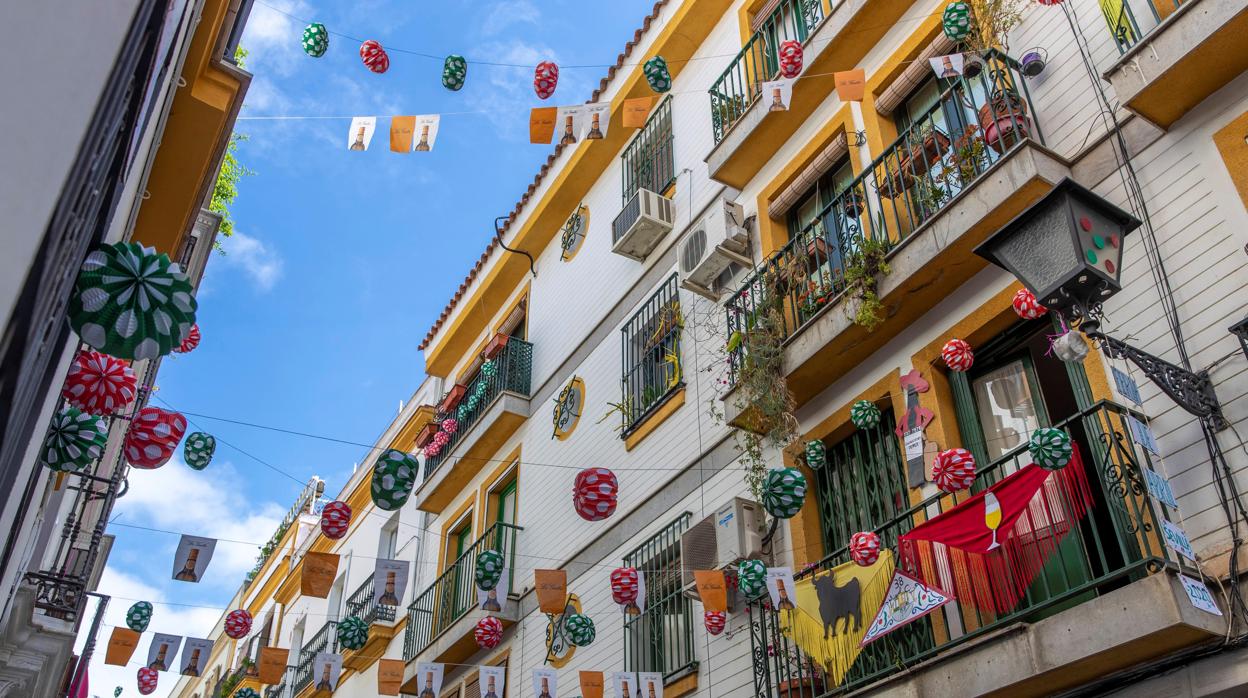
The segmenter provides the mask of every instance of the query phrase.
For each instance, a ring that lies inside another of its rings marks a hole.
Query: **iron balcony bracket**
[[[1097,341],[1110,358],[1126,358],[1143,370],[1146,376],[1186,411],[1209,422],[1210,426],[1219,431],[1228,426],[1207,371],[1192,372],[1102,333],[1094,327],[1086,331],[1086,337]]]

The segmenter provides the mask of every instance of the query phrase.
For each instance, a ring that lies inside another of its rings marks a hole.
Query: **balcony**
[[[1154,466],[1148,453],[1133,443],[1126,416],[1143,417],[1125,407],[1102,401],[1056,425],[1070,433],[1080,449],[1095,505],[1080,524],[1067,533],[1014,612],[994,618],[967,605],[950,604],[866,647],[838,686],[780,630],[772,610],[752,606],[750,625],[756,696],[797,695],[785,692],[801,685],[807,697],[840,695],[868,687],[864,692],[905,695],[1051,695],[1220,636],[1226,629],[1225,619],[1195,609],[1173,573],[1183,571],[1196,576],[1159,538],[1159,521],[1169,513],[1149,498],[1142,468]],[[956,505],[952,497],[938,494],[905,510],[876,529],[885,547],[895,547],[898,537],[929,515]],[[979,470],[973,491],[978,492],[1031,461],[1025,443]],[[848,562],[847,547],[839,549],[798,578]]]
[[[779,75],[777,49],[784,40],[796,40],[804,44],[804,74],[819,75],[847,69],[857,64],[907,10],[914,0],[781,0],[710,88],[712,127],[716,145],[706,159],[711,178],[742,190],[784,141],[802,125],[834,89],[833,79],[806,80],[794,91],[788,111],[771,113],[759,98],[762,84]]]
[[[1248,52],[1241,49],[1242,38],[1248,31],[1248,6],[1241,2],[1224,2],[1217,0],[1123,0],[1114,11],[1109,3],[1102,4],[1109,30],[1123,56],[1104,74],[1122,104],[1152,123],[1166,129],[1189,111],[1248,68]]]
[[[333,653],[337,651],[336,621],[328,621],[314,635],[303,644],[296,665],[292,687],[292,694],[297,696],[302,695],[304,690],[313,686],[314,661],[317,654],[323,652]]]
[[[365,646],[358,650],[344,650],[343,667],[359,671],[365,670],[383,656],[386,648],[397,633],[394,623],[397,607],[377,603],[374,599],[374,576],[370,575],[366,581],[349,597],[346,603],[346,611],[348,615],[357,617],[370,625],[369,637]]]
[[[296,666],[287,666],[281,682],[275,685],[266,688],[263,694],[264,698],[294,698],[293,684],[295,680]]]
[[[476,405],[458,418],[458,429],[438,455],[425,459],[423,482],[414,496],[417,508],[432,513],[440,513],[528,417],[533,345],[513,336],[494,359],[497,369],[491,377],[480,373],[470,381],[465,394],[471,396],[482,390]],[[441,467],[452,458],[456,467]]]
[[[410,663],[418,658],[422,661],[459,662],[475,653],[477,648],[473,635],[476,619],[470,612],[477,607],[475,572],[478,554],[485,550],[498,550],[503,554],[514,581],[516,538],[522,528],[504,523],[495,523],[432,584],[420,594],[408,608],[407,623],[404,641],[404,660]],[[518,601],[500,598],[502,610],[491,614],[500,619],[506,628],[519,619]]]
[[[821,210],[816,219],[747,277],[726,303],[730,347],[730,376],[734,386],[747,362],[747,338],[763,313],[778,308],[784,345],[783,369],[799,406],[869,355],[986,265],[970,249],[1069,175],[1067,164],[1047,150],[1016,61],[994,52],[979,76],[952,81],[937,104],[915,120],[902,134]],[[861,300],[847,290],[847,270],[860,269],[865,254],[882,252],[892,271],[878,278],[878,324],[872,330],[854,321],[862,309]],[[725,403],[728,420],[736,426],[752,428],[729,393]]]

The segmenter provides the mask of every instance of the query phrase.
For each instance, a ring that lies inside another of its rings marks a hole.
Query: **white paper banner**
[[[536,668],[532,670],[532,678],[534,694],[538,698],[555,698],[557,695],[557,673],[554,669],[546,668]]]
[[[342,655],[322,652],[315,655],[313,663],[313,671],[312,675],[316,691],[332,691],[336,690],[342,669]]]
[[[434,696],[440,696],[444,673],[444,665],[440,663],[419,663],[415,675],[418,693],[423,696],[427,693]]]
[[[198,677],[203,675],[213,644],[212,639],[186,638],[183,646],[181,658],[178,664],[180,673],[185,676]]]
[[[158,671],[168,671],[173,664],[183,637],[161,633],[155,633],[151,641],[147,658],[147,666]]]
[[[663,691],[664,685],[663,674],[658,672],[641,672],[639,675],[641,694],[641,698],[663,698]]]
[[[859,645],[863,646],[894,630],[922,617],[949,603],[951,599],[940,592],[899,571],[895,571],[885,598],[880,608]]]
[[[478,604],[483,611],[490,612],[501,612],[503,604],[505,604],[508,596],[511,573],[509,567],[503,567],[498,584],[488,592],[474,586],[477,596]]]
[[[963,72],[964,58],[961,53],[934,57],[929,59],[930,65],[938,78],[958,78]]]
[[[211,538],[192,536],[183,534],[175,552],[173,571],[173,579],[178,581],[197,582],[201,580],[215,549],[216,540]]]
[[[432,150],[436,141],[440,122],[440,115],[416,115],[414,134],[415,141],[414,152],[428,152]]]
[[[353,117],[350,127],[347,140],[347,146],[349,150],[356,151],[366,151],[368,148],[374,134],[376,123],[376,117],[370,116],[366,117]]]
[[[410,562],[403,560],[377,559],[374,575],[374,602],[380,605],[393,606],[401,606],[407,583]]]
[[[791,610],[795,608],[794,597],[794,582],[791,568],[787,567],[767,568],[766,583],[773,608],[777,610]]]
[[[762,92],[763,99],[769,112],[787,111],[791,100],[793,84],[796,78],[771,81],[763,83]]]
[[[580,141],[583,135],[585,110],[585,105],[561,106],[557,108],[555,135],[556,142],[568,145],[574,144]]]
[[[593,103],[584,106],[585,140],[596,140],[605,138],[608,132],[610,117],[610,103]]]
[[[636,698],[639,691],[639,683],[636,672],[613,672],[611,675],[611,687],[607,698]]]
[[[506,667],[494,666],[480,666],[480,680],[479,684],[480,698],[500,698],[505,695]],[[465,698],[474,698],[472,695]]]

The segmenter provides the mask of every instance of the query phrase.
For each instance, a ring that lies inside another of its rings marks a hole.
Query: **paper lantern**
[[[959,447],[940,452],[936,455],[932,468],[932,481],[944,492],[951,493],[964,490],[970,487],[974,480],[976,467],[972,453]]]
[[[419,471],[419,464],[414,457],[405,452],[393,449],[389,449],[381,454],[375,464],[371,485],[371,496],[374,503],[378,508],[387,511],[397,510],[406,502],[412,490]]]
[[[455,434],[458,429],[458,421],[454,418],[449,417],[441,421],[440,425],[441,431],[451,435]]]
[[[445,88],[454,91],[460,90],[465,84],[467,68],[467,62],[464,57],[456,54],[450,54],[445,60],[442,75],[442,83]]]
[[[385,73],[388,70],[390,63],[388,55],[379,42],[370,39],[363,42],[360,47],[360,53],[361,59],[365,66],[372,72],[379,74]]]
[[[202,470],[209,465],[215,452],[216,441],[214,437],[203,432],[195,432],[187,436],[184,446],[183,456],[187,465],[196,470]]]
[[[502,638],[503,628],[502,622],[498,618],[491,616],[480,618],[474,629],[474,638],[478,646],[483,649],[492,649],[496,647],[500,644]]]
[[[858,532],[851,536],[849,544],[849,551],[851,559],[860,566],[870,566],[878,560],[880,554],[881,542],[878,534],[871,532]]]
[[[127,461],[134,467],[142,469],[153,469],[161,467],[169,460],[181,439],[186,427],[186,419],[177,413],[150,406],[142,408],[132,420],[124,441],[124,450]]]
[[[612,597],[615,603],[623,605],[634,605],[637,599],[639,591],[639,578],[637,570],[631,567],[614,569],[610,575],[610,581],[612,592]]]
[[[154,692],[157,687],[159,673],[156,670],[148,667],[140,667],[137,672],[137,684],[138,690],[141,695],[148,695]]]
[[[1084,361],[1089,352],[1089,347],[1081,332],[1071,330],[1066,332],[1061,336],[1051,342],[1051,346],[1054,353],[1061,361],[1077,363]]]
[[[795,516],[801,509],[806,493],[806,479],[797,468],[777,468],[768,471],[763,486],[763,506],[773,517],[785,519]]]
[[[52,417],[48,431],[40,450],[40,463],[52,470],[59,472],[71,472],[79,470],[101,456],[108,437],[108,427],[103,418],[84,413],[69,406]]]
[[[672,78],[667,63],[663,57],[656,55],[645,62],[643,66],[643,72],[650,87],[654,92],[662,94],[668,92],[672,86]]]
[[[250,687],[245,687],[240,689],[233,694],[233,698],[261,698],[260,694],[254,689]]]
[[[945,35],[952,41],[959,42],[969,36],[971,29],[971,7],[966,2],[956,1],[946,6],[942,16],[942,24]]]
[[[1069,435],[1063,430],[1050,427],[1042,427],[1034,431],[1029,440],[1029,451],[1034,462],[1047,470],[1058,470],[1064,468],[1069,462],[1073,454],[1073,446]]]
[[[618,480],[611,470],[603,468],[588,468],[579,472],[575,478],[573,494],[573,504],[577,514],[587,521],[599,521],[610,517],[616,509],[618,496]]]
[[[811,440],[806,443],[805,448],[806,463],[809,468],[819,468],[826,465],[826,446],[822,440]]]
[[[487,378],[492,378],[497,374],[498,364],[493,358],[484,362],[481,367],[480,370],[481,375]]]
[[[147,629],[153,614],[153,606],[150,602],[144,601],[139,601],[132,605],[128,610],[126,616],[126,624],[131,630],[141,633]]]
[[[450,434],[444,431],[439,431],[434,435],[432,443],[440,449],[444,448],[450,443]]]
[[[431,443],[422,450],[426,458],[432,458],[438,456],[441,450],[441,447],[435,443]]]
[[[781,43],[779,49],[779,59],[781,75],[785,78],[794,78],[798,76],[802,70],[804,53],[801,43],[795,40],[790,39]]]
[[[881,419],[881,411],[874,403],[867,400],[860,400],[851,405],[850,416],[851,422],[859,429],[870,429],[878,426]]]
[[[301,45],[305,53],[310,56],[318,58],[323,56],[327,50],[329,42],[329,35],[324,25],[319,23],[311,23],[304,28]]]
[[[337,626],[337,633],[338,643],[341,648],[354,651],[362,649],[367,643],[370,629],[370,625],[357,616],[349,616],[339,622]]]
[[[748,599],[753,599],[766,592],[766,566],[760,560],[748,559],[738,563],[738,587],[741,593]]]
[[[247,610],[241,609],[237,609],[227,614],[224,623],[224,631],[227,636],[233,639],[242,639],[248,634],[252,626],[253,619],[251,614]]]
[[[713,636],[718,636],[725,630],[727,621],[727,613],[720,611],[704,611],[704,624],[709,634]]]
[[[325,505],[322,511],[320,523],[321,529],[324,535],[332,540],[337,540],[346,535],[350,525],[352,511],[349,505],[341,501],[333,501]]]
[[[1026,288],[1022,288],[1015,295],[1012,301],[1012,305],[1016,313],[1020,318],[1028,320],[1036,319],[1043,316],[1047,313],[1047,308],[1039,303],[1034,294]]]
[[[1052,6],[1060,4],[1064,0],[1038,0],[1038,3],[1044,6]]]
[[[190,283],[178,264],[171,262],[168,256],[135,243],[118,243],[99,247],[87,256],[81,267],[69,305],[70,324],[85,343],[101,351],[121,359],[150,359],[169,354],[185,337],[194,323],[197,306]]]
[[[503,554],[496,550],[486,550],[478,554],[475,571],[475,580],[477,587],[483,591],[489,591],[495,589],[501,578],[502,573],[506,563]]]
[[[565,637],[573,646],[584,647],[592,644],[596,636],[596,630],[592,619],[582,614],[574,613],[567,616],[564,625]]]
[[[193,324],[190,329],[179,345],[172,350],[177,353],[188,353],[194,350],[199,344],[201,340],[201,333],[197,324]]]
[[[128,406],[136,396],[137,377],[127,362],[104,353],[85,350],[79,352],[69,367],[62,393],[68,403],[81,411],[95,415],[112,415]]]
[[[941,350],[941,357],[950,370],[961,372],[969,370],[973,364],[973,353],[969,344],[963,340],[955,338],[948,341]]]
[[[547,99],[554,94],[558,82],[559,70],[556,64],[550,61],[542,61],[536,66],[534,76],[533,84],[535,92],[540,99]]]

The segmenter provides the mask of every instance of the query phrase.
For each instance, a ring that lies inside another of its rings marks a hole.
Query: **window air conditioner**
[[[613,222],[613,252],[640,262],[645,260],[649,253],[654,250],[664,235],[672,229],[674,220],[671,200],[647,189],[638,189]]]
[[[765,533],[763,510],[758,503],[740,498],[735,498],[717,509],[715,513],[694,524],[682,534],[680,541],[682,574],[682,586],[686,595],[697,599],[693,570],[729,569],[746,558],[762,558],[762,538]]]
[[[717,302],[724,289],[720,277],[734,262],[745,267],[751,266],[748,232],[743,228],[744,218],[742,205],[721,197],[712,204],[710,209],[684,237],[679,246],[679,259],[682,287]]]

